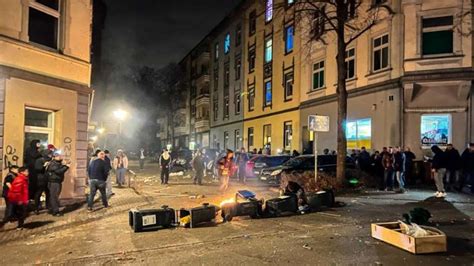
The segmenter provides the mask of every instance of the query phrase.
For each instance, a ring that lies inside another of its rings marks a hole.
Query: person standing
[[[8,221],[15,217],[18,221],[18,225],[17,229],[22,229],[27,215],[28,198],[29,194],[28,189],[28,178],[29,172],[26,167],[20,167],[18,170],[18,175],[14,179],[8,192],[9,215],[4,221]],[[0,227],[1,227],[5,224],[3,221]]]
[[[389,150],[383,153],[383,157],[382,162],[384,169],[384,183],[385,191],[393,191],[393,166],[394,160],[392,152],[392,148],[389,149]]]
[[[117,152],[117,154],[114,159],[113,165],[114,169],[116,172],[116,181],[119,187],[121,187],[125,185],[126,178],[126,174],[128,167],[128,159],[123,150],[119,149]]]
[[[249,159],[249,157],[245,150],[246,149],[242,147],[241,150],[240,154],[239,154],[237,162],[238,164],[238,170],[239,182],[244,183],[246,183],[246,166],[247,162]]]
[[[146,158],[145,156],[145,152],[144,148],[141,148],[139,152],[139,165],[141,170],[145,169],[144,168],[145,158]]]
[[[37,185],[37,175],[35,169],[35,163],[38,158],[41,158],[40,148],[41,146],[40,140],[35,139],[30,142],[30,146],[25,150],[24,159],[24,163],[25,167],[27,167],[29,171],[29,189],[28,191],[29,195],[29,199],[34,199],[34,197]]]
[[[34,199],[35,203],[35,213],[38,215],[41,208],[41,197],[43,193],[45,193],[46,199],[46,208],[48,207],[49,199],[49,195],[48,182],[47,178],[45,174],[45,170],[48,164],[52,161],[53,151],[49,149],[42,151],[42,157],[37,159],[35,163],[35,170],[37,174],[37,187],[35,193]]]
[[[463,152],[462,156],[462,160],[463,170],[464,176],[459,184],[458,190],[461,192],[465,182],[469,180],[471,186],[470,191],[473,195],[474,193],[474,143],[470,143],[468,148]]]
[[[404,193],[405,191],[405,182],[402,175],[403,159],[403,155],[401,149],[402,148],[398,146],[394,148],[393,159],[393,176],[392,180],[396,179],[399,185],[399,192]]]
[[[407,180],[411,180],[412,173],[413,169],[413,161],[414,161],[416,157],[414,153],[411,151],[410,147],[406,146],[402,155],[403,162],[402,167],[402,174],[403,180],[405,183],[406,185]]]
[[[365,172],[369,172],[371,164],[371,157],[369,153],[368,151],[367,153],[366,147],[361,147],[361,150],[358,156],[358,163],[361,170]]]
[[[88,200],[88,210],[91,211],[93,210],[93,204],[95,196],[98,190],[100,191],[102,202],[105,208],[109,207],[107,199],[106,189],[108,176],[110,168],[110,163],[109,166],[105,160],[105,152],[99,152],[97,159],[91,162],[88,169],[90,193]]]
[[[5,211],[3,219],[3,223],[9,222],[8,221],[9,216],[10,218],[11,212],[8,197],[8,193],[11,187],[14,180],[18,174],[19,167],[15,165],[13,165],[9,167],[9,171],[7,175],[5,177],[3,181],[3,186],[2,197],[4,198],[5,204]]]
[[[220,189],[223,193],[224,192],[228,189],[230,176],[232,176],[233,168],[234,170],[233,155],[234,155],[233,151],[228,149],[225,157],[220,159],[217,164],[219,169],[218,174],[221,180],[221,184]]]
[[[202,185],[202,181],[204,173],[204,162],[203,157],[201,151],[197,150],[195,155],[193,159],[192,164],[195,174],[195,176],[193,182],[195,184]]]
[[[454,185],[459,183],[459,171],[461,167],[461,161],[462,163],[461,157],[458,151],[458,150],[453,147],[453,144],[448,144],[446,148],[445,154],[446,156],[446,167],[447,165],[445,180],[445,184],[447,191],[449,191],[456,186]]]
[[[106,164],[107,167],[108,165],[107,176],[108,176],[106,184],[106,191],[107,197],[110,197],[114,195],[113,191],[112,190],[112,178],[109,178],[110,172],[112,168],[112,163],[110,157],[110,152],[109,150],[105,150],[104,153],[105,155],[104,160]]]
[[[434,156],[432,160],[432,172],[434,175],[434,179],[437,190],[437,191],[434,195],[439,198],[443,197],[443,198],[447,196],[446,192],[445,192],[443,180],[446,173],[446,164],[447,162],[445,152],[444,152],[436,145],[435,145],[431,147],[431,149],[434,154]]]
[[[61,153],[56,152],[53,154],[53,158],[46,168],[45,173],[48,179],[48,187],[50,195],[49,203],[50,213],[54,216],[62,216],[63,214],[59,212],[60,203],[59,198],[62,188],[62,184],[64,180],[64,175],[68,170],[70,166],[70,162],[64,163]]]
[[[159,162],[161,170],[160,176],[161,178],[161,184],[168,184],[169,176],[169,170],[171,161],[171,157],[167,149],[164,149],[160,157]]]

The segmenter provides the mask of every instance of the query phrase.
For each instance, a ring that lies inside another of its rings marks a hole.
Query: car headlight
[[[275,176],[279,175],[282,171],[281,169],[277,170],[274,170],[271,174],[271,176]]]

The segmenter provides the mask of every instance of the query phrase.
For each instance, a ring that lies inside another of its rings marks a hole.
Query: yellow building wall
[[[54,139],[53,143],[57,148],[62,150],[66,160],[70,160],[72,163],[71,167],[67,173],[63,186],[61,197],[66,198],[70,198],[74,196],[74,178],[76,175],[76,147],[77,125],[77,93],[73,91],[14,78],[6,79],[5,102],[4,127],[3,148],[8,160],[11,160],[13,155],[19,156],[18,164],[23,165],[24,139],[25,107],[31,107],[55,111],[54,114]],[[10,150],[13,154],[8,154]]]

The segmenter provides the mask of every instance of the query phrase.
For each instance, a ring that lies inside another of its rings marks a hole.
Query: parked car
[[[314,155],[302,155],[291,159],[279,166],[264,168],[259,176],[260,181],[276,184],[279,184],[281,179],[281,175],[283,172],[290,173],[294,171],[301,172],[310,171],[314,171],[315,167],[314,166]],[[335,172],[336,168],[337,156],[335,155],[318,155],[318,171],[325,172]],[[352,159],[348,156],[346,159],[347,168],[355,168],[355,165]]]
[[[218,176],[218,170],[216,166],[218,161],[226,156],[226,152],[221,152],[215,159],[212,166],[212,173],[214,178],[217,178]],[[235,152],[234,155],[233,160],[234,164],[233,175],[232,174],[231,178],[238,178],[238,168],[237,157],[238,159],[240,155],[241,157],[241,152]],[[250,153],[246,153],[249,159],[252,159],[255,155]]]
[[[259,176],[263,168],[273,167],[281,165],[292,158],[290,155],[280,155],[272,156],[262,155],[258,155],[260,156],[255,156],[247,162],[246,167],[246,177],[249,178],[255,178]]]

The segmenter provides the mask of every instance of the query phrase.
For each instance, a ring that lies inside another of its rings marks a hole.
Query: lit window
[[[230,33],[227,33],[225,37],[224,44],[224,53],[227,54],[230,52],[231,44],[231,40]]]
[[[265,18],[265,21],[268,22],[272,20],[273,16],[273,0],[266,0]]]
[[[449,53],[453,53],[453,16],[447,16],[445,17],[427,18],[423,18],[422,23],[423,30],[422,37],[422,49],[423,55],[444,54]]]
[[[293,91],[293,82],[294,76],[293,72],[289,72],[284,75],[284,79],[285,93],[285,101],[290,100],[292,99]]]
[[[284,137],[283,135],[284,143],[284,149],[288,151],[291,151],[292,135],[292,122],[290,121],[286,122],[284,122]]]
[[[270,39],[266,39],[265,44],[265,63],[268,63],[272,61],[272,47],[273,43],[272,42],[272,38],[268,38]]]
[[[315,90],[323,88],[325,86],[324,69],[324,60],[318,62],[313,65],[313,82],[312,89]]]
[[[215,46],[215,59],[216,61],[219,57],[219,43],[216,43]]]
[[[24,143],[25,145],[25,149],[29,146],[32,140],[40,140],[40,142],[44,147],[52,143],[54,135],[54,115],[53,111],[37,109],[33,108],[25,108],[25,123],[24,127],[25,135],[25,139]]]
[[[248,97],[248,109],[249,111],[253,111],[255,106],[255,89],[253,86],[248,89],[249,90]]]
[[[377,71],[388,68],[389,64],[389,36],[387,35],[383,35],[383,36],[376,38],[373,39],[373,71]]]
[[[352,49],[348,49],[345,53],[345,60],[347,72],[346,79],[351,79],[355,77],[355,48],[350,48]]]
[[[37,0],[35,1],[29,1],[29,10],[28,31],[29,41],[55,49],[58,49],[60,12],[60,0]]]
[[[266,83],[265,81],[265,88],[264,93],[265,91],[264,100],[264,106],[271,106],[272,104],[272,83],[271,81],[267,81]]]
[[[366,147],[367,149],[371,149],[371,118],[364,119],[360,119],[355,121],[350,121],[346,123],[346,127],[347,149],[359,149],[362,147]]]
[[[292,25],[285,28],[285,53],[288,53],[292,51],[294,46],[294,26]]]
[[[254,129],[255,128],[251,127],[249,128],[248,129],[248,150],[250,150],[254,145]]]

